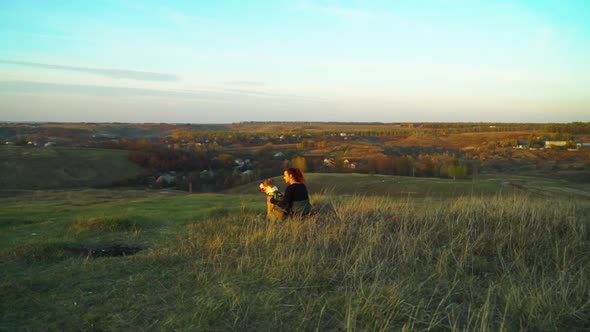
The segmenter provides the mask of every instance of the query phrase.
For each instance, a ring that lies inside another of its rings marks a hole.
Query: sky
[[[299,1],[295,0],[254,1],[130,0],[19,0],[0,2],[0,121],[113,122],[226,123],[250,121],[433,122],[559,122],[590,121],[590,0],[406,0]]]

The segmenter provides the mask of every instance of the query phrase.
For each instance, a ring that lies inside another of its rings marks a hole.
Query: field
[[[308,219],[273,222],[264,220],[265,203],[253,183],[218,194],[189,194],[173,191],[73,189],[58,191],[29,191],[0,198],[0,295],[0,330],[241,330],[520,330],[590,330],[590,239],[587,188],[559,180],[486,175],[477,181],[461,181],[350,174],[307,174],[317,213]]]

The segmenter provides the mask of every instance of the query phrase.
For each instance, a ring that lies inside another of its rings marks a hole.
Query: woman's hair
[[[306,184],[306,180],[303,174],[299,168],[288,168],[285,170],[287,173],[287,174],[291,175],[296,182],[298,182]]]
[[[263,185],[269,187],[269,186],[273,186],[274,184],[273,180],[270,178],[268,178],[263,181]]]

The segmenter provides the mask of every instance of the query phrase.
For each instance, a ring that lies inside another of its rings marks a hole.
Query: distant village
[[[568,151],[576,151],[582,148],[590,148],[590,142],[561,141],[545,140],[540,143],[542,144],[529,145],[525,143],[519,143],[510,147],[513,149],[526,150],[541,150],[555,148],[560,148],[565,149]],[[57,146],[56,142],[49,141],[45,142],[31,141],[20,142],[12,141],[4,141],[4,145],[23,145],[35,147],[52,147]],[[181,149],[191,145],[195,145],[200,146],[212,143],[217,145],[217,142],[211,142],[207,139],[206,141],[180,144],[168,144],[167,149]],[[338,135],[345,140],[356,135],[353,133],[347,133],[343,132]],[[497,148],[507,148],[501,143],[497,143]],[[328,166],[332,161],[325,158],[325,162]],[[111,142],[115,143],[119,143],[119,139],[112,139]],[[282,140],[286,137],[282,135],[278,138]],[[280,152],[274,157],[280,157],[282,153]],[[240,163],[237,159],[236,163]],[[347,164],[351,163],[347,160]]]
[[[455,179],[476,178],[481,171],[523,171],[555,169],[585,169],[590,149],[590,125],[585,123],[559,124],[516,124],[490,125],[474,123],[374,124],[302,123],[240,123],[234,125],[106,124],[0,124],[0,145],[37,148],[77,148],[111,149],[128,151],[128,160],[140,166],[150,174],[131,182],[152,187],[175,187],[185,190],[216,190],[279,174],[286,167],[298,167],[309,172],[382,174],[406,176],[451,178]],[[523,151],[539,151],[531,154]]]

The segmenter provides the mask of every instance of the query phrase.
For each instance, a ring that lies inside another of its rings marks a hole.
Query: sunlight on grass
[[[515,330],[578,330],[590,325],[590,238],[587,202],[523,195],[461,196],[447,199],[367,196],[340,196],[326,192],[312,195],[316,213],[312,217],[268,221],[263,214],[264,202],[257,196],[181,196],[164,200],[132,201],[137,214],[89,215],[75,209],[50,225],[62,225],[69,232],[49,234],[10,245],[0,252],[0,262],[5,273],[0,282],[3,299],[0,308],[5,313],[1,326],[11,329],[51,330],[79,326],[94,330],[392,330],[510,331]],[[115,258],[100,254],[104,248],[137,250]],[[38,224],[19,224],[13,219],[6,230],[21,227],[27,231]],[[157,211],[157,216],[137,235],[134,230]],[[27,315],[37,318],[21,324]]]
[[[99,216],[101,217],[78,218],[67,225],[67,229],[77,232],[96,231],[104,232],[127,231],[137,230],[135,221],[126,216]]]
[[[235,291],[247,298],[253,296],[248,285],[266,285],[293,290],[281,298],[274,298],[269,287],[257,292],[266,307],[297,308],[286,315],[298,321],[305,319],[304,312],[315,316],[306,327],[383,330],[395,327],[410,330],[423,329],[480,330],[549,329],[587,323],[590,259],[581,253],[589,250],[587,219],[576,213],[578,208],[573,202],[543,200],[521,196],[503,197],[497,196],[492,198],[462,197],[453,201],[426,205],[407,200],[394,200],[376,197],[356,197],[348,200],[332,199],[333,212],[319,213],[312,218],[281,221],[267,221],[256,216],[235,216],[225,219],[223,228],[212,220],[190,226],[189,231],[181,240],[180,252],[185,256],[199,258],[201,268],[211,269],[212,274],[232,278]]]

